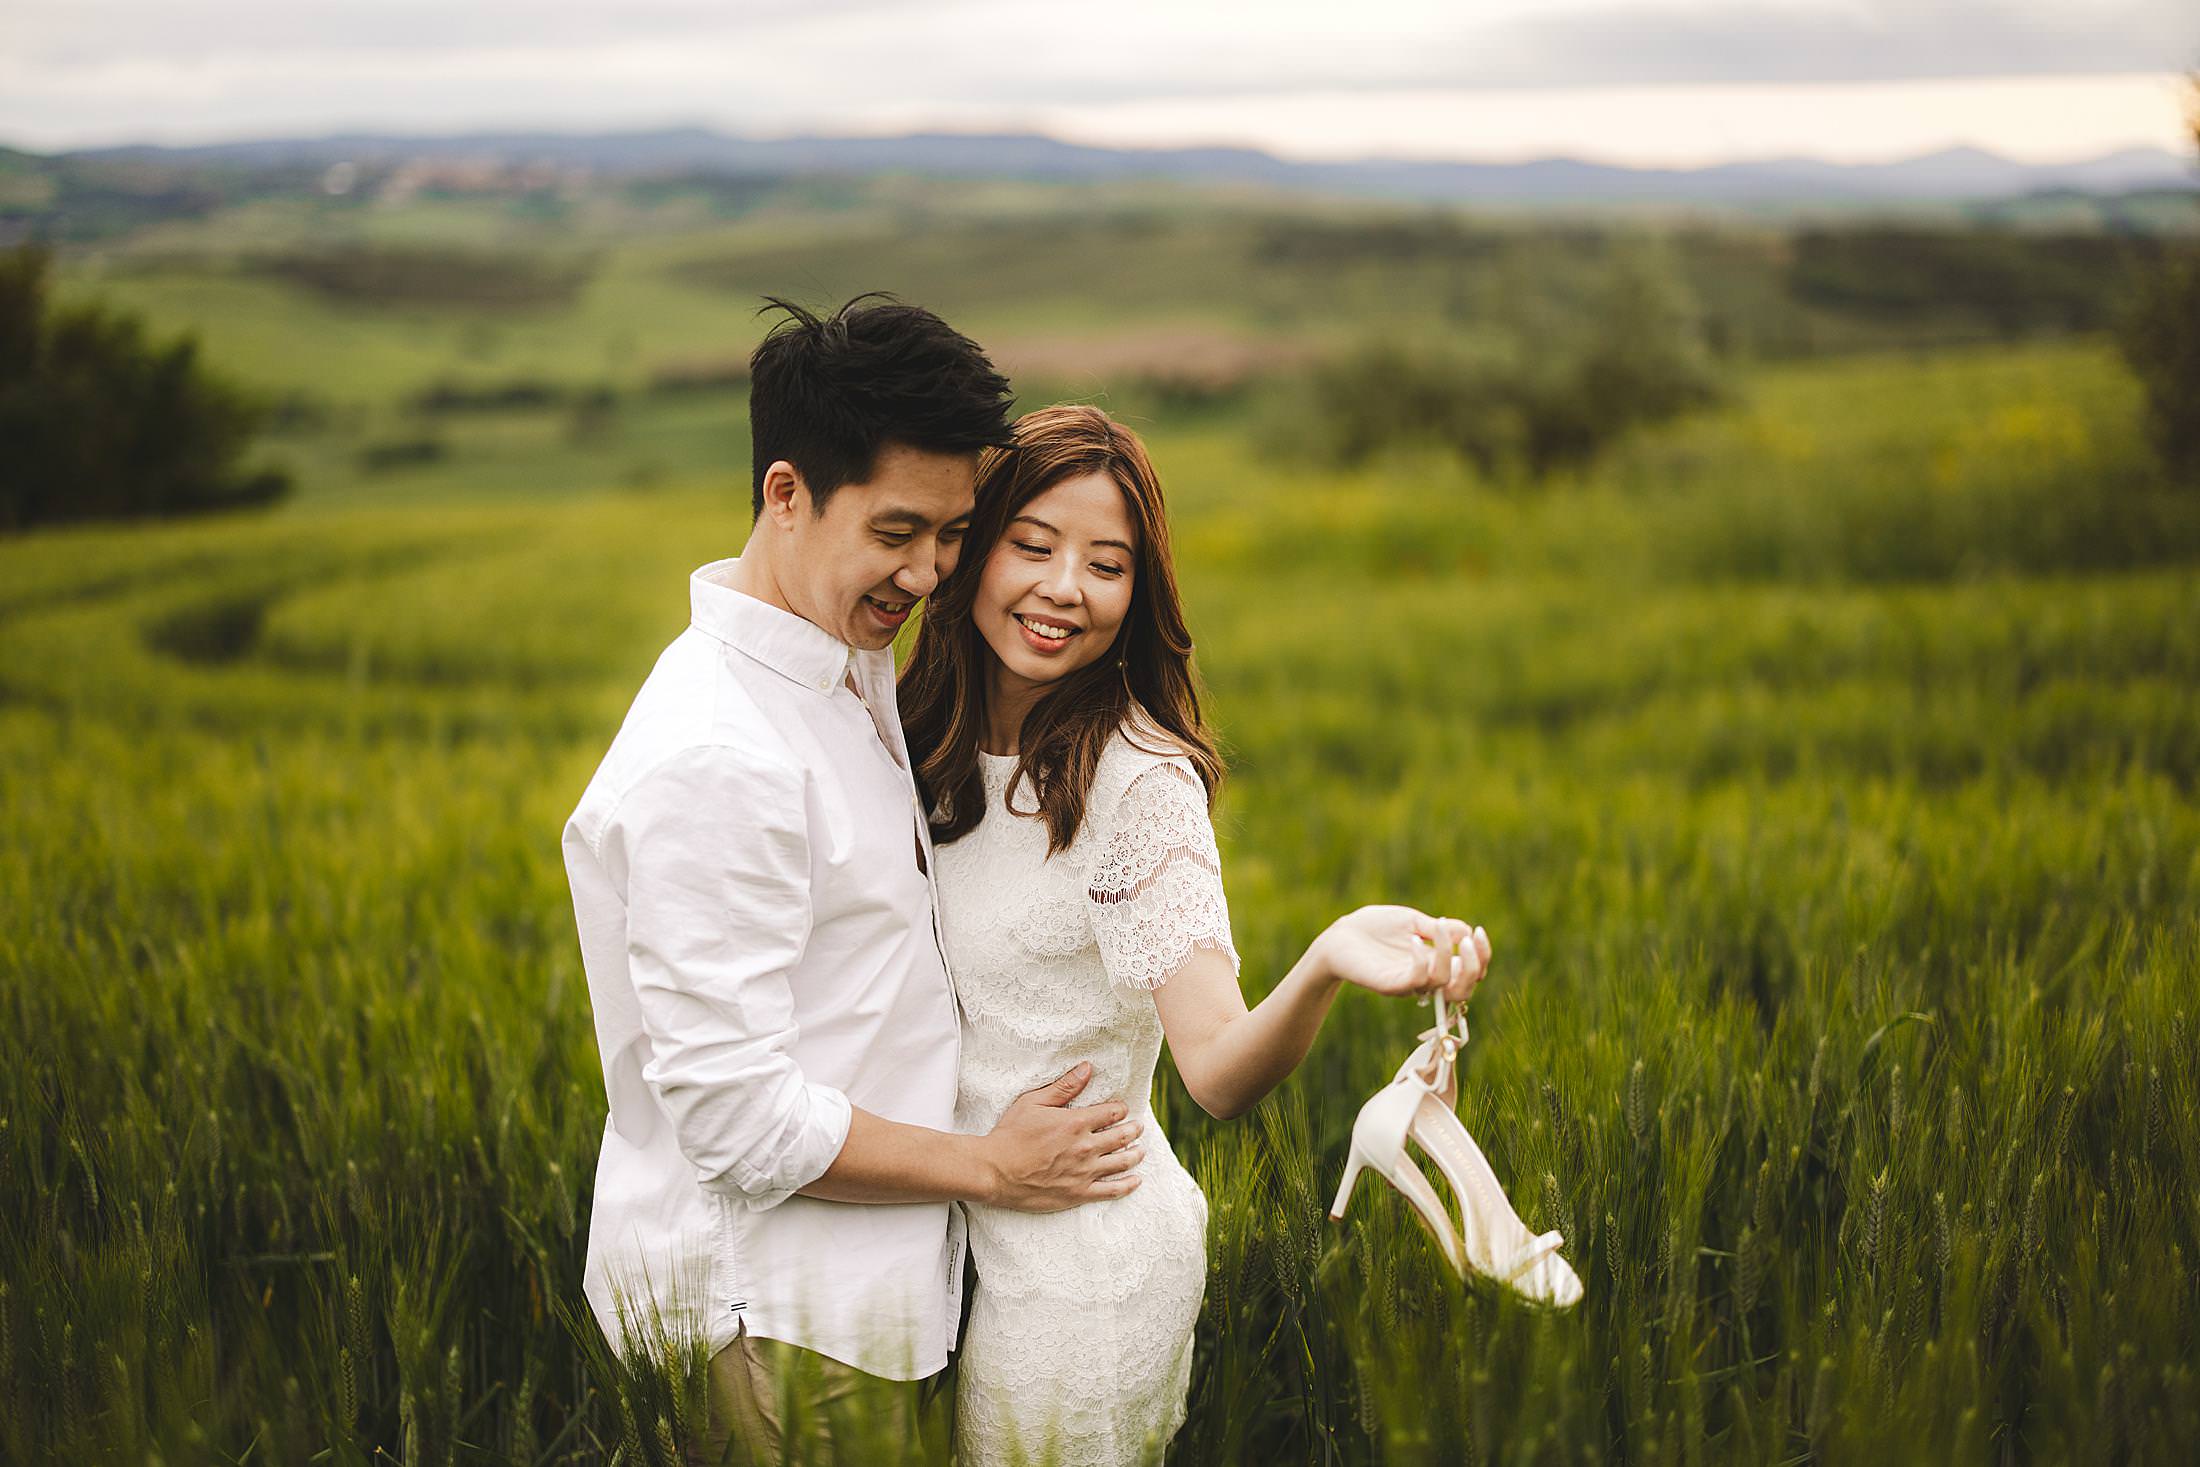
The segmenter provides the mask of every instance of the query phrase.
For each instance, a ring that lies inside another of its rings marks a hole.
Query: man
[[[814,1432],[822,1422],[780,1420],[778,1385],[794,1372],[813,1385],[799,1409],[864,1388],[865,1377],[917,1380],[943,1368],[958,1325],[963,1249],[957,1198],[1047,1212],[1129,1192],[1139,1151],[1121,1099],[1071,1108],[1090,1071],[1083,1065],[1020,1101],[986,1137],[951,1135],[959,1045],[958,1011],[934,924],[930,840],[895,710],[891,642],[915,606],[953,568],[970,515],[978,450],[1006,440],[1007,385],[976,346],[927,310],[862,296],[826,319],[792,306],[751,358],[755,525],[743,553],[692,574],[692,623],[661,655],[563,833],[609,1104],[588,1243],[585,1293],[614,1347],[700,1336],[711,1353],[710,1420],[691,1450],[699,1460],[776,1460],[787,1432]]]

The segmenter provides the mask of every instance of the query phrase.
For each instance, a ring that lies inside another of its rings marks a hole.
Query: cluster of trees
[[[169,515],[270,504],[290,492],[290,480],[277,470],[241,468],[241,462],[265,416],[264,406],[213,376],[199,363],[196,340],[150,341],[139,321],[92,305],[63,306],[50,300],[47,250],[29,245],[0,256],[0,466],[0,532],[76,520]]]
[[[2200,251],[2190,250],[2164,263],[2144,284],[2122,331],[2122,348],[2146,391],[2151,439],[2168,469],[2182,481],[2200,487]]]
[[[415,415],[432,416],[543,410],[565,407],[605,410],[614,405],[616,394],[609,385],[575,386],[539,378],[520,377],[478,383],[442,378],[410,394],[406,405]]]
[[[204,217],[220,209],[264,198],[291,197],[315,187],[320,170],[296,164],[273,167],[129,157],[47,157],[0,147],[0,239],[37,238],[72,243],[120,237],[161,222]]]
[[[1288,390],[1265,438],[1277,452],[1348,468],[1394,448],[1429,447],[1450,451],[1491,477],[1539,479],[1586,466],[1623,433],[1718,402],[1724,394],[1693,299],[1669,261],[1649,250],[1622,250],[1569,311],[1513,322],[1503,339],[1476,348],[1393,335],[1317,363]]]
[[[1487,226],[1453,214],[1432,212],[1363,218],[1287,215],[1260,220],[1248,245],[1248,255],[1261,266],[1308,263],[1332,269],[1373,262],[1387,265],[1437,263],[1454,265],[1492,262],[1520,240],[1521,230]],[[1555,223],[1537,228],[1537,243],[1575,252],[1598,247],[1602,241],[1594,229]]]
[[[1961,314],[1979,319],[1999,335],[2100,330],[2113,323],[2135,279],[2163,255],[2164,241],[2146,236],[2099,233],[2057,234],[1998,229],[1938,229],[1892,225],[1803,230],[1794,239],[1788,286],[1798,300],[1832,309],[1884,317],[1911,318]]]
[[[2166,468],[2183,483],[2200,488],[2200,249],[2188,242],[2145,276],[2119,333],[2124,354],[2146,389],[2149,431]],[[2188,95],[2189,115],[2196,150],[2200,150],[2200,74],[2194,75]]]
[[[505,308],[549,307],[569,304],[594,271],[592,262],[519,253],[438,246],[355,243],[256,255],[247,264],[257,272],[296,283],[337,299],[368,305],[436,305]]]

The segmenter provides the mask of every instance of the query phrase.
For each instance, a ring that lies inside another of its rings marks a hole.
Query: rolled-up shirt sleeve
[[[641,1073],[675,1124],[678,1143],[704,1187],[737,1197],[759,1212],[774,1206],[826,1172],[846,1140],[852,1111],[843,1091],[807,1080],[791,1053],[797,1033],[789,973],[804,952],[811,926],[809,850],[801,774],[724,746],[698,746],[670,756],[629,788],[605,830],[602,854],[626,892],[629,969],[651,1053]]]

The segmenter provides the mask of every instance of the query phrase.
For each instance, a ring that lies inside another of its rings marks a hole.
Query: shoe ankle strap
[[[1451,1088],[1451,1075],[1458,1055],[1469,1040],[1465,1006],[1451,1007],[1440,991],[1432,994],[1436,1021],[1435,1025],[1417,1036],[1421,1046],[1428,1048],[1434,1069],[1432,1077],[1423,1081],[1433,1093],[1441,1094]],[[1419,1069],[1409,1060],[1409,1067],[1418,1077]]]

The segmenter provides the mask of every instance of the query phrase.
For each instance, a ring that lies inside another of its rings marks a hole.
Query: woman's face
[[[972,615],[980,632],[1010,678],[1038,684],[1052,682],[1107,655],[1131,606],[1137,560],[1134,529],[1124,494],[1110,475],[1095,472],[1059,482],[1024,505],[991,550],[981,573]]]

